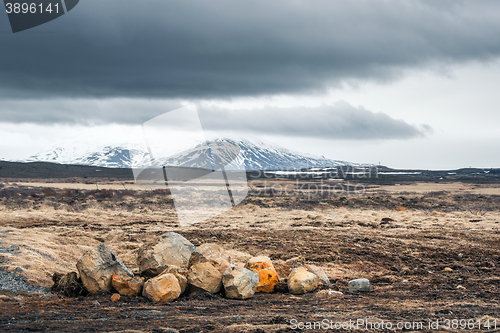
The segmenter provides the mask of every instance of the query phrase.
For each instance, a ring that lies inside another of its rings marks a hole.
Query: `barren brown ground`
[[[500,331],[500,189],[498,185],[414,183],[397,186],[367,186],[361,195],[348,195],[305,193],[291,196],[263,191],[263,184],[253,183],[248,198],[236,208],[208,221],[187,227],[179,227],[169,191],[137,191],[127,184],[112,181],[107,184],[51,183],[18,180],[2,185],[0,199],[0,245],[5,248],[20,246],[18,251],[0,254],[0,267],[12,272],[20,267],[26,280],[33,284],[50,287],[52,273],[75,271],[75,263],[86,250],[100,242],[108,244],[129,268],[136,270],[136,250],[153,235],[173,231],[181,234],[197,245],[207,242],[217,242],[226,248],[298,263],[313,263],[323,267],[332,282],[331,289],[344,294],[320,292],[297,296],[286,294],[259,294],[247,301],[226,300],[219,295],[187,295],[169,304],[155,305],[141,298],[123,298],[114,304],[108,295],[68,298],[58,295],[30,295],[4,292],[0,299],[0,331],[75,331],[86,332],[132,330],[143,332],[166,332],[168,327],[184,332],[254,332],[291,331],[290,321],[317,322],[325,319],[340,322],[367,318],[373,322],[423,322],[426,329],[429,320],[474,320],[475,326],[461,331],[487,331],[477,329],[477,320],[497,322],[498,330],[491,326],[489,331]],[[347,291],[347,281],[364,276],[371,280],[373,289],[370,293],[352,294]],[[271,181],[268,185],[287,184],[281,181]],[[409,329],[421,332],[432,330]],[[96,299],[101,305],[92,305]]]

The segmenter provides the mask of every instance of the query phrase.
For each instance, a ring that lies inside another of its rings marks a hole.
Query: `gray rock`
[[[349,281],[348,286],[349,293],[350,292],[367,292],[371,291],[371,287],[370,282],[369,280],[365,278],[360,278],[362,279],[357,279]]]
[[[167,266],[172,265],[180,268],[187,269],[191,255],[195,250],[195,246],[184,237],[174,232],[169,232],[164,234],[159,238],[143,246],[139,249],[137,261],[142,275],[153,277],[161,273]]]
[[[76,265],[85,288],[91,293],[112,292],[112,287],[111,283],[112,279],[112,275],[116,274],[125,277],[133,277],[134,275],[121,261],[110,248],[103,243],[101,243],[91,250],[85,253]]]
[[[226,298],[237,299],[247,299],[252,297],[256,291],[259,281],[259,275],[250,270],[243,268],[235,266],[229,266],[224,272],[222,281],[224,286],[225,294]]]

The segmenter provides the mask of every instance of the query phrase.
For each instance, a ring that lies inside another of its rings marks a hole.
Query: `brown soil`
[[[435,191],[394,192],[392,188],[373,187],[362,196],[289,197],[273,195],[250,196],[237,208],[206,222],[182,228],[178,226],[169,193],[163,192],[140,192],[112,190],[92,192],[6,186],[0,204],[0,244],[5,248],[15,244],[21,248],[13,253],[0,254],[0,266],[12,272],[17,267],[25,267],[21,273],[29,282],[48,287],[52,273],[74,271],[76,261],[85,250],[101,241],[109,245],[132,270],[136,269],[135,256],[137,249],[154,234],[170,231],[178,232],[197,245],[208,242],[216,242],[227,248],[289,261],[295,264],[312,263],[323,267],[332,282],[331,290],[344,293],[317,292],[298,296],[287,294],[259,294],[246,301],[227,300],[220,295],[188,294],[169,304],[155,305],[144,299],[123,297],[117,302],[112,302],[109,295],[69,298],[58,295],[44,295],[3,292],[0,296],[0,330],[20,332],[31,331],[93,332],[131,330],[143,332],[167,332],[170,327],[182,332],[290,332],[293,322],[320,322],[325,319],[334,323],[367,318],[372,322],[391,322],[395,327],[398,322],[423,322],[423,329],[413,328],[405,331],[431,332],[427,322],[439,320],[443,332],[448,320],[475,320],[461,330],[459,321],[452,331],[487,331],[486,327],[478,330],[478,319],[490,323],[490,331],[500,331],[500,197],[495,194],[478,194],[467,190],[457,193],[455,189]],[[347,281],[361,277],[369,278],[373,285],[370,293],[348,293]],[[359,327],[358,332],[390,332],[386,329],[368,329]]]

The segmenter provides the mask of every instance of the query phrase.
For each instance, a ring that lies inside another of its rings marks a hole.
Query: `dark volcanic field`
[[[500,183],[500,169],[482,169],[470,168],[455,170],[442,170],[438,171],[426,170],[394,170],[384,166],[361,168],[347,166],[333,168],[327,173],[322,176],[288,176],[287,178],[292,180],[297,178],[307,180],[322,178],[338,178],[373,184],[391,184],[401,182],[452,182],[456,181],[482,184],[495,183]],[[51,179],[58,180],[62,179],[66,182],[80,182],[83,178],[86,183],[94,183],[99,180],[106,179],[110,181],[117,180],[134,180],[131,169],[110,168],[74,165],[65,165],[43,162],[24,163],[0,161],[0,177],[12,181],[27,179]],[[247,172],[248,179],[275,178],[272,174],[259,171]],[[353,173],[366,172],[367,176],[352,175]]]
[[[168,304],[154,304],[142,298],[122,297],[118,302],[112,302],[109,294],[72,298],[57,294],[28,294],[21,292],[0,291],[0,332],[168,332],[174,329],[180,332],[291,332],[297,323],[320,323],[332,325],[367,320],[373,325],[385,323],[384,327],[351,326],[336,331],[373,332],[500,332],[500,196],[492,194],[456,193],[444,191],[425,193],[392,193],[379,189],[358,197],[301,197],[251,195],[235,209],[217,218],[188,227],[178,227],[169,191],[141,192],[114,190],[73,191],[24,187],[14,188],[6,182],[0,190],[0,228],[17,232],[41,232],[65,235],[79,234],[105,241],[121,255],[131,253],[154,235],[173,230],[197,245],[214,241],[224,247],[257,255],[261,251],[275,261],[280,259],[296,265],[307,263],[323,266],[332,283],[330,290],[343,293],[317,292],[296,296],[287,293],[257,294],[251,299],[242,301],[225,299],[221,294],[187,294]],[[370,293],[348,293],[347,281],[361,277],[369,278],[373,285]],[[499,179],[493,173],[472,175],[472,171],[463,181],[469,184],[476,175],[479,183],[495,185]],[[0,236],[0,250],[11,234],[5,231]],[[0,264],[10,269],[7,260],[0,255]],[[0,178],[26,179],[16,174],[12,178],[0,174]],[[321,332],[328,331],[317,327],[306,332]],[[438,329],[430,329],[429,324],[438,322]],[[109,180],[121,179],[115,173]],[[416,182],[407,178],[407,184]],[[397,329],[398,324],[408,328]]]
[[[295,296],[287,294],[257,294],[253,299],[242,301],[228,300],[219,295],[190,294],[166,305],[155,305],[145,300],[124,297],[116,303],[110,302],[110,295],[69,298],[58,296],[47,297],[33,296],[13,298],[0,303],[0,330],[5,331],[25,332],[42,331],[54,332],[61,331],[99,332],[131,329],[143,332],[167,332],[166,328],[175,328],[182,332],[200,332],[223,331],[233,324],[250,324],[247,329],[234,327],[236,332],[284,332],[292,330],[278,324],[286,324],[293,319],[306,322],[327,319],[335,322],[367,317],[373,320],[427,322],[430,318],[445,323],[446,319],[478,319],[488,315],[497,318],[500,312],[499,244],[498,233],[471,234],[459,232],[398,235],[371,234],[361,237],[352,237],[347,230],[298,230],[229,230],[217,231],[195,230],[181,233],[189,239],[219,243],[230,247],[238,242],[240,248],[269,247],[275,254],[272,259],[286,259],[301,257],[320,265],[330,261],[355,263],[368,272],[376,266],[383,268],[383,272],[372,272],[373,292],[361,294],[351,294],[346,291],[347,278],[330,277],[333,284],[332,289],[342,291],[345,295],[328,295],[317,293]],[[458,241],[466,239],[469,247],[457,246]],[[452,268],[453,272],[442,271],[446,267]],[[456,257],[461,252],[464,258]]]

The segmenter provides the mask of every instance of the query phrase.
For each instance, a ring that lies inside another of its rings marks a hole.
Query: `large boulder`
[[[192,254],[189,261],[189,268],[190,266],[206,262],[212,262],[216,267],[222,263],[230,263],[231,259],[230,257],[222,247],[217,244],[213,243],[206,243],[198,246]]]
[[[212,263],[208,262],[203,262],[205,263],[196,264],[190,267],[187,278],[189,283],[191,291],[204,291],[212,293],[216,293],[219,292],[222,286],[222,274]]]
[[[174,265],[183,268],[187,268],[191,255],[195,249],[195,246],[184,237],[174,232],[168,232],[141,247],[138,252],[138,256],[137,260],[140,270],[141,275],[149,276],[151,277],[159,274],[169,265]]]
[[[238,264],[243,264],[243,266],[254,256],[248,253],[239,251],[232,249],[226,249],[225,252],[231,259],[230,262],[237,266],[241,266]]]
[[[155,277],[150,279],[145,282],[142,295],[146,297],[153,302],[158,303],[164,303],[172,301],[178,298],[181,294],[181,288],[176,277],[172,274],[165,272]]]
[[[110,248],[103,243],[99,243],[96,247],[85,253],[77,263],[76,266],[78,270],[83,284],[90,293],[112,292],[112,287],[111,282],[112,276],[116,274],[125,277],[133,277],[134,275],[120,260]]]
[[[304,294],[313,291],[318,288],[319,283],[319,279],[317,275],[308,271],[305,267],[299,267],[294,269],[293,269],[288,279],[288,288],[291,294]]]
[[[235,266],[231,266],[224,271],[222,281],[224,286],[225,294],[226,298],[237,299],[247,299],[252,297],[256,291],[259,281],[259,275],[247,269]]]
[[[177,279],[181,289],[181,294],[184,293],[187,287],[187,270],[178,267],[173,265],[169,265],[164,271],[164,273],[169,273],[174,275]]]
[[[271,293],[275,291],[275,287],[279,281],[279,277],[270,259],[270,258],[264,256],[251,258],[244,267],[258,274],[259,276],[259,283],[256,291],[259,292]]]
[[[305,268],[312,273],[318,276],[319,280],[319,285],[318,287],[322,289],[328,289],[330,286],[330,281],[326,274],[322,268],[314,265],[306,265]]]
[[[111,284],[114,289],[121,295],[126,296],[137,296],[141,295],[144,283],[144,278],[138,276],[131,278],[129,277],[123,278],[119,275],[113,275]]]
[[[231,266],[231,264],[227,261],[228,260],[222,259],[218,261],[218,265],[215,267],[223,274],[225,270]]]

